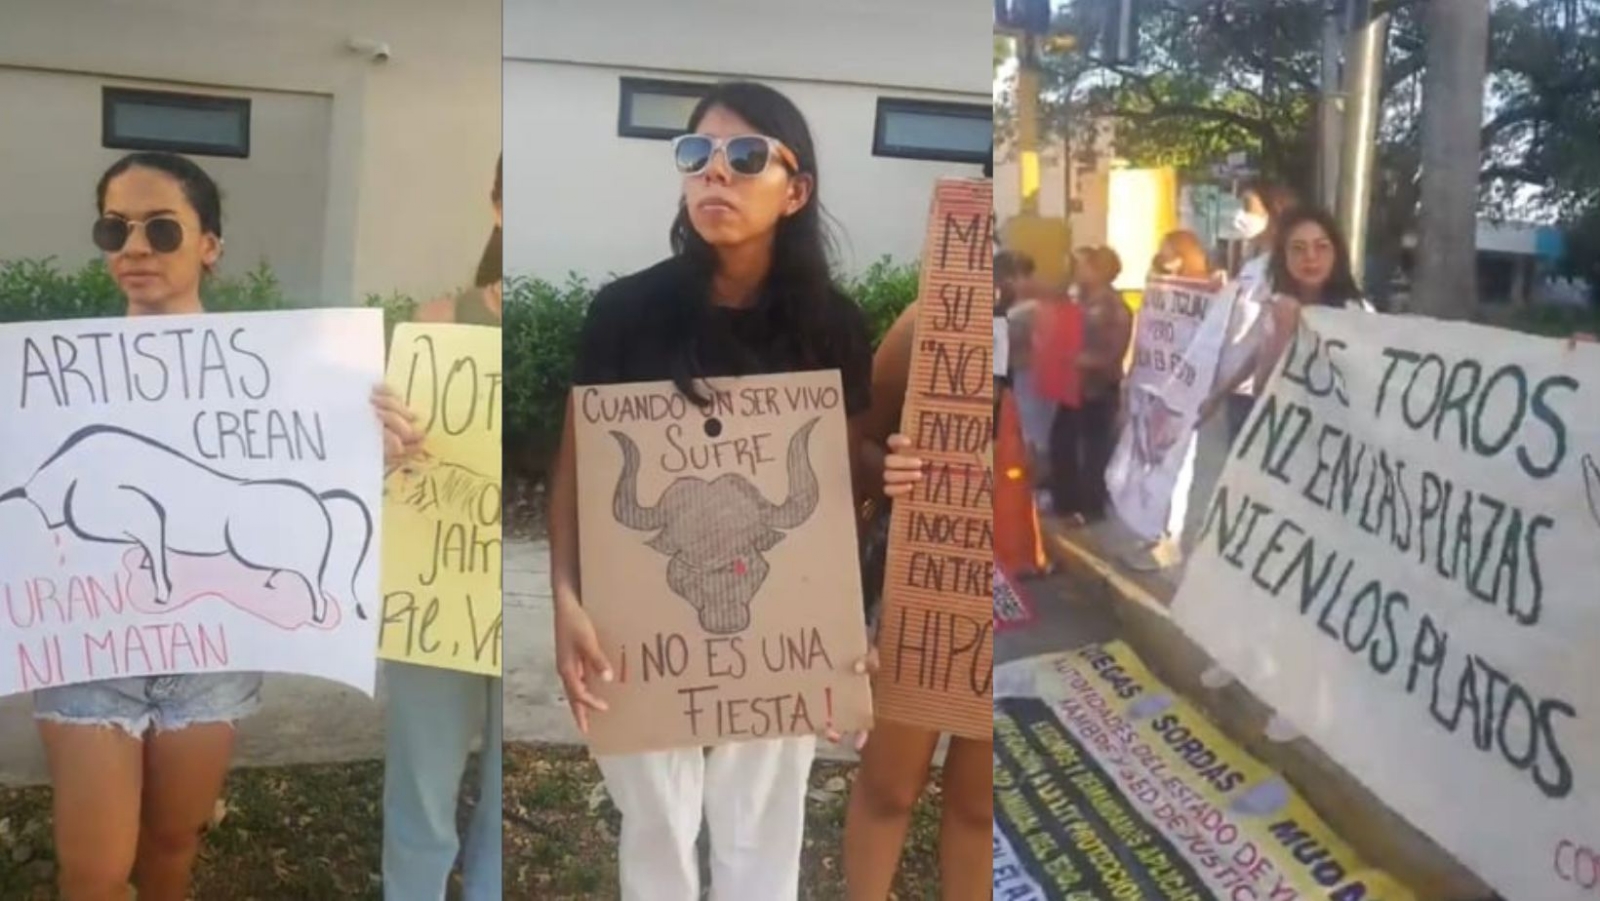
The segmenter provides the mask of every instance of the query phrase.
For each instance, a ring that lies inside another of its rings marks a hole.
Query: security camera
[[[363,54],[369,57],[372,62],[379,63],[387,62],[391,57],[391,49],[388,43],[374,39],[362,38],[353,38],[348,41],[347,46],[351,51]]]

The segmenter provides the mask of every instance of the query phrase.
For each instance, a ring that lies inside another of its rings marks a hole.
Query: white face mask
[[[1254,240],[1266,231],[1269,223],[1268,217],[1263,214],[1254,213],[1242,208],[1235,216],[1232,224],[1235,231],[1246,240]]]

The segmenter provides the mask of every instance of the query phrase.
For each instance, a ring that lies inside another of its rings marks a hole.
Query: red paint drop
[[[735,560],[733,564],[734,573],[738,576],[743,576],[746,572],[746,567],[742,560]]]

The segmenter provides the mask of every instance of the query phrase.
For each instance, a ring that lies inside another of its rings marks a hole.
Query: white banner
[[[377,310],[334,310],[148,317],[15,324],[0,327],[0,627],[0,695],[110,678],[221,671],[282,671],[325,677],[373,693],[380,598],[377,578],[383,445],[369,395],[383,377],[382,318]]]
[[[1600,611],[1600,350],[1458,323],[1313,309],[1230,458],[1172,611],[1177,621],[1220,662],[1383,799],[1511,899],[1593,899],[1600,865]]]
[[[1228,321],[1232,292],[1216,289],[1206,282],[1163,278],[1150,280],[1137,319],[1134,341],[1135,361],[1127,379],[1125,425],[1105,477],[1116,514],[1135,534],[1154,540],[1166,532],[1173,495],[1190,446],[1194,443],[1199,409],[1211,391]]]

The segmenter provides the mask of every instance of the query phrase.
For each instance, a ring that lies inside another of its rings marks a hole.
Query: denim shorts
[[[140,739],[148,730],[172,731],[196,724],[233,723],[254,713],[260,706],[262,674],[241,672],[135,677],[83,683],[39,690],[34,693],[34,714],[37,719],[74,725],[115,726]]]

